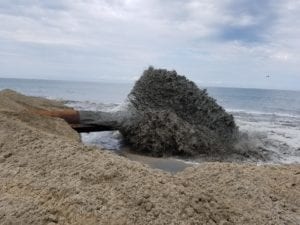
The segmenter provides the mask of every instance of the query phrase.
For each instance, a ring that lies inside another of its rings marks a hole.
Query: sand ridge
[[[84,146],[80,141],[78,134],[70,128],[68,124],[60,119],[35,115],[29,112],[28,108],[60,108],[65,107],[59,103],[43,99],[23,96],[13,91],[1,91],[0,96],[0,224],[136,224],[293,224],[300,224],[300,165],[279,166],[269,165],[262,166],[228,163],[204,163],[199,166],[186,169],[182,172],[174,175],[161,171],[151,169],[146,166],[97,148]]]

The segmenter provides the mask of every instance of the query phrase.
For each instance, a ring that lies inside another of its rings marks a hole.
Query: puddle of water
[[[174,174],[183,170],[188,167],[193,166],[193,164],[182,161],[175,158],[170,157],[164,158],[159,158],[148,156],[141,155],[130,152],[131,151],[127,148],[123,149],[121,155],[122,155],[131,160],[140,162],[147,165],[152,168],[161,170],[169,172],[173,174]]]

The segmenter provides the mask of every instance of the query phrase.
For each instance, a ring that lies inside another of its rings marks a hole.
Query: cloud
[[[228,0],[221,3],[217,4],[218,12],[218,20],[214,24],[216,31],[216,37],[221,40],[228,41],[238,41],[248,43],[252,43],[261,42],[265,40],[268,36],[268,32],[276,22],[278,16],[277,4],[270,0],[261,1],[257,0],[242,0],[238,1],[234,0]],[[217,13],[213,13],[216,15]]]
[[[300,49],[299,36],[300,16],[300,3],[296,0],[261,1],[257,0],[226,0],[222,1],[212,0],[169,0],[163,1],[153,0],[22,0],[1,0],[0,5],[0,54],[6,57],[0,57],[0,76],[25,76],[55,78],[97,80],[109,77],[116,80],[132,80],[148,65],[167,67],[188,75],[192,80],[200,80],[204,83],[222,83],[227,85],[234,84],[236,80],[255,78],[259,84],[260,77],[271,70],[274,76],[284,76],[284,71],[297,79]],[[17,60],[19,67],[13,66]]]

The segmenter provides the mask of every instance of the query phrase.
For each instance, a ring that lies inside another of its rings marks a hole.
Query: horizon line
[[[0,79],[23,80],[29,80],[48,81],[68,82],[73,82],[78,83],[82,82],[89,83],[109,83],[114,84],[112,83],[119,84],[133,84],[138,80],[109,80],[105,79],[101,80],[77,80],[79,79],[71,80],[63,79],[35,78],[29,78],[9,77],[0,77]],[[227,88],[244,89],[248,89],[267,90],[286,91],[291,91],[300,92],[300,89],[286,89],[262,87],[252,87],[232,86],[224,86],[204,84],[201,82],[194,81],[190,79],[188,79],[198,85],[200,89],[211,88]]]

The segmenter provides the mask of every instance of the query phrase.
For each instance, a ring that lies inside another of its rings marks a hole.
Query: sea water
[[[256,145],[261,148],[272,153],[269,163],[300,163],[300,91],[273,90],[234,88],[206,87],[208,94],[216,99],[218,103],[234,116],[237,124],[241,132],[247,133],[250,139],[254,140]],[[134,84],[130,83],[90,82],[61,81],[45,80],[23,79],[14,79],[0,78],[0,90],[9,88],[27,95],[45,97],[51,99],[61,100],[78,110],[92,110],[109,111],[119,106],[126,98]],[[98,145],[114,151],[119,151],[122,145],[122,139],[119,132],[102,132],[82,134],[82,138],[83,142],[90,144]]]

